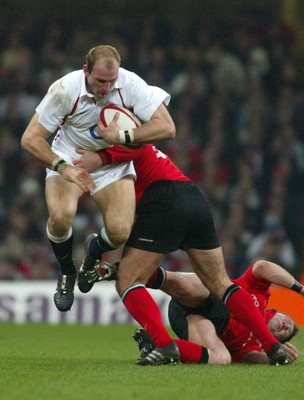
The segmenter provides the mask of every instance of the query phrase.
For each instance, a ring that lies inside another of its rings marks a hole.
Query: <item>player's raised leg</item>
[[[82,193],[81,189],[76,185],[67,181],[61,175],[55,175],[47,178],[46,183],[46,197],[49,214],[49,218],[47,224],[47,235],[49,239],[56,258],[59,264],[59,273],[56,291],[54,295],[54,303],[59,311],[69,311],[74,301],[74,289],[77,273],[72,257],[73,249],[73,239],[72,222],[76,213],[77,209],[78,200]]]
[[[127,240],[130,234],[134,219],[135,213],[135,195],[134,182],[132,177],[128,175],[108,185],[93,195],[94,200],[102,211],[104,225],[98,234],[92,234],[87,237],[85,244],[85,254],[84,259],[79,271],[78,278],[78,285],[81,292],[86,293],[92,289],[94,282],[90,278],[90,274],[94,269],[95,265],[98,264],[103,253],[117,248]]]

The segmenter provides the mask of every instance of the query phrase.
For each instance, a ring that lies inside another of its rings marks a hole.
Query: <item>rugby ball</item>
[[[109,104],[101,109],[100,114],[100,120],[104,126],[108,126],[113,119],[116,113],[119,112],[119,118],[117,122],[120,129],[125,130],[137,128],[138,126],[142,126],[140,120],[129,110],[123,107],[113,104]]]

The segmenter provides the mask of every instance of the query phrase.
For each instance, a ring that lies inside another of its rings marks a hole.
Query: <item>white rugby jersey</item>
[[[110,146],[107,142],[101,138],[97,126],[100,108],[108,104],[114,104],[122,106],[132,110],[143,122],[147,122],[161,103],[168,105],[170,101],[170,95],[163,90],[157,87],[150,86],[136,74],[120,67],[118,77],[111,91],[106,98],[97,102],[92,94],[87,91],[85,83],[85,75],[83,70],[74,71],[62,77],[51,85],[46,95],[36,109],[39,116],[39,122],[50,132],[57,132],[53,140],[52,147],[55,152],[62,154],[68,154],[73,157],[79,156],[75,151],[76,148],[81,148],[93,151]]]

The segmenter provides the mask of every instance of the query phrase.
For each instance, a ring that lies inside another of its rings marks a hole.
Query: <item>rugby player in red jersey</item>
[[[101,166],[133,160],[137,176],[135,183],[137,198],[136,218],[129,238],[126,243],[120,265],[116,289],[128,311],[139,324],[146,329],[156,346],[152,352],[138,361],[138,365],[155,365],[174,362],[180,359],[181,347],[177,347],[163,324],[159,308],[145,286],[146,282],[168,253],[176,251],[180,248],[186,251],[198,276],[211,293],[224,302],[235,317],[244,323],[259,339],[272,364],[285,364],[287,360],[287,352],[272,334],[262,316],[256,308],[249,293],[230,280],[225,269],[222,249],[214,225],[213,217],[207,200],[203,192],[188,179],[172,162],[168,157],[149,143],[135,150],[114,146],[99,152],[99,156],[83,150],[77,150],[83,156],[73,161],[75,165],[91,171]],[[97,238],[94,238],[86,248],[84,261],[86,265],[86,259],[99,259]],[[90,282],[88,273],[87,292],[92,288],[94,282]]]
[[[245,363],[268,364],[269,360],[266,354],[262,349],[260,342],[254,334],[231,314],[223,303],[210,294],[209,290],[205,287],[195,273],[165,271],[162,267],[158,267],[145,286],[154,289],[159,289],[171,296],[168,313],[171,326],[179,338],[200,344],[202,348],[195,348],[194,346],[182,347],[181,360],[185,362],[207,363],[212,364]],[[264,260],[258,260],[251,265],[242,276],[232,281],[242,286],[252,296],[255,305],[263,316],[273,334],[284,346],[288,354],[288,362],[292,364],[298,357],[298,349],[289,342],[298,332],[298,327],[290,316],[273,309],[267,309],[270,293],[270,287],[272,283],[295,291],[304,296],[304,290],[302,285],[294,280],[291,274],[277,264]],[[136,329],[133,336],[139,346],[140,357],[144,357],[146,353],[154,349],[155,345],[153,341],[144,329]],[[100,280],[116,280],[119,262],[112,264],[103,261],[100,266],[96,266],[96,273]]]
[[[189,273],[167,272],[159,268],[147,284],[147,287],[158,287],[172,297],[169,306],[169,318],[171,326],[179,338],[202,344],[209,352],[209,359],[213,363],[222,363],[222,355],[219,350],[218,337],[222,340],[230,354],[233,362],[260,363],[269,363],[269,359],[262,349],[260,341],[246,326],[235,318],[232,313],[227,313],[227,308],[212,295],[195,274]],[[293,290],[304,296],[303,286],[295,280],[291,274],[277,264],[264,260],[258,260],[251,265],[241,277],[232,280],[239,285],[249,293],[253,299],[255,305],[267,323],[274,336],[283,343],[288,355],[289,364],[298,358],[298,349],[288,341],[298,332],[298,327],[290,316],[273,309],[267,309],[270,293],[269,287],[273,284]],[[209,326],[211,321],[214,326]]]

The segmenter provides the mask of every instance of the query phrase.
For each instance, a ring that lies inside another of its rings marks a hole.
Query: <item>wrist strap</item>
[[[128,129],[130,130],[119,130],[119,143],[122,144],[126,144],[133,143],[134,139],[134,134],[133,129]]]
[[[294,292],[300,293],[302,291],[303,287],[303,285],[299,282],[296,280],[295,280],[291,288],[291,290],[296,291]]]
[[[57,172],[61,174],[62,173],[64,168],[68,165],[66,161],[60,157],[58,156],[54,161],[53,159],[52,165],[52,169]]]

